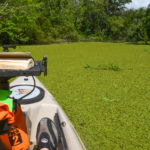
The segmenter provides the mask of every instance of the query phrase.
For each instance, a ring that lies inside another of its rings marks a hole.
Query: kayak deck
[[[49,92],[41,83],[37,78],[35,78],[36,82],[36,85],[40,87],[45,91],[45,95],[44,97],[41,101],[34,103],[26,105],[22,105],[22,109],[25,114],[26,118],[26,122],[28,131],[29,139],[31,144],[30,145],[30,150],[34,149],[34,148],[36,145],[36,137],[37,127],[40,120],[45,117],[49,118],[55,122],[54,118],[55,114],[58,114],[61,124],[62,129],[66,140],[67,144],[69,150],[86,150],[86,149],[80,138],[69,120],[62,109],[51,94]],[[32,77],[19,77],[11,83],[10,86],[20,85],[24,85],[28,84],[29,85],[33,85]],[[58,150],[63,150],[62,146],[60,144],[58,147]],[[27,78],[26,79],[26,80],[23,79]]]

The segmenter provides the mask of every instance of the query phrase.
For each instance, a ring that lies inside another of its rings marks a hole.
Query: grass
[[[150,47],[142,45],[136,45],[117,43],[104,43],[89,42],[85,43],[59,44],[40,46],[21,46],[16,49],[19,51],[30,51],[36,59],[41,59],[44,54],[48,54],[48,76],[46,77],[41,76],[39,78],[56,99],[62,107],[75,127],[87,149],[88,150],[148,150],[150,147],[150,76],[150,53],[145,52],[145,49],[149,51]],[[106,69],[89,69],[90,66],[102,68],[101,66],[108,62],[110,62],[118,66],[122,70],[115,71],[107,65]]]

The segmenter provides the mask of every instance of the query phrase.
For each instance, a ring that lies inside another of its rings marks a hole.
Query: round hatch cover
[[[19,99],[24,96],[28,94],[30,92],[31,92],[34,87],[33,85],[15,85],[17,86],[10,87],[11,92],[12,90],[12,95],[11,93],[10,98],[15,98],[17,101],[18,99],[20,104],[29,104],[37,102],[41,100],[42,100],[42,97],[43,99],[45,93],[43,89],[37,86],[35,88],[33,92],[26,97],[22,98],[24,99],[19,100]]]

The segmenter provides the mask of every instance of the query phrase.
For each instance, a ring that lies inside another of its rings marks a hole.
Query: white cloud
[[[132,3],[125,5],[129,8],[135,8],[136,9],[142,7],[146,7],[150,4],[150,0],[132,0]]]

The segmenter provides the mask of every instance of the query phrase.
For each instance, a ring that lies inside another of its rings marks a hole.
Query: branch
[[[2,8],[3,7],[2,9],[1,7],[1,11],[2,11],[7,7],[9,3],[8,4],[8,0],[3,4]]]
[[[139,32],[137,33],[139,38],[141,39],[139,40],[143,40],[144,39],[140,34]]]

